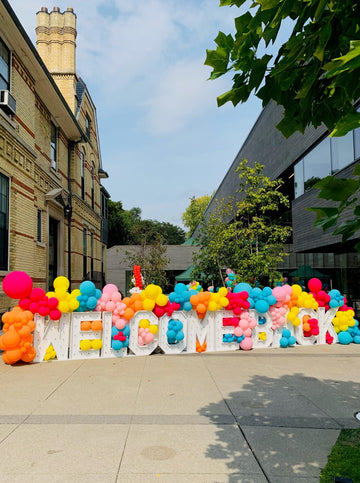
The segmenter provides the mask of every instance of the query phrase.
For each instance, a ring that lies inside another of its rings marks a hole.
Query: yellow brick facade
[[[0,173],[9,185],[8,210],[8,242],[7,267],[0,269],[0,284],[6,274],[14,270],[26,271],[32,278],[35,285],[47,290],[52,289],[49,282],[51,274],[68,276],[74,289],[86,278],[99,282],[106,267],[105,253],[106,241],[101,229],[107,223],[101,216],[101,203],[108,201],[102,195],[101,178],[107,175],[102,169],[98,138],[96,111],[85,85],[82,85],[81,100],[76,94],[76,88],[79,81],[75,68],[75,57],[76,17],[70,8],[63,14],[57,9],[50,13],[43,9],[37,19],[37,28],[42,36],[47,35],[47,41],[54,34],[57,40],[51,48],[43,42],[42,61],[49,67],[50,73],[43,68],[34,47],[17,29],[14,13],[0,1],[0,14],[6,21],[0,27],[0,38],[11,53],[11,74],[10,93],[16,100],[16,115],[11,115],[0,107]],[[17,302],[9,299],[0,289],[0,314]],[[56,128],[56,162],[51,161],[51,124]],[[39,210],[41,211],[41,239],[39,240],[38,222]],[[42,23],[52,25],[47,32]],[[82,176],[82,151],[85,162]],[[59,75],[59,63],[64,67]],[[51,77],[51,69],[58,72]],[[85,134],[90,127],[90,138]],[[88,258],[84,264],[84,253]],[[82,177],[85,182],[82,190]],[[50,64],[47,55],[52,59]]]

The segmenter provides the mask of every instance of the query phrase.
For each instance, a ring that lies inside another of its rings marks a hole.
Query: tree
[[[200,254],[194,256],[194,276],[199,277],[204,274],[207,282],[223,283],[223,274],[226,268],[231,268],[237,273],[241,281],[255,280],[261,283],[272,282],[280,276],[277,270],[277,265],[285,256],[283,244],[287,241],[291,233],[291,228],[281,223],[280,218],[281,210],[289,207],[289,200],[280,190],[283,183],[281,179],[273,180],[261,174],[264,166],[257,163],[252,167],[248,166],[247,161],[243,159],[236,171],[239,175],[239,187],[237,191],[237,197],[219,201],[215,209],[210,215],[208,220],[202,223],[198,240],[201,246]]]
[[[316,128],[323,122],[334,136],[341,136],[360,125],[360,114],[353,105],[360,97],[360,2],[351,0],[253,0],[250,9],[235,19],[235,35],[219,33],[215,40],[217,45],[216,50],[208,50],[205,64],[213,68],[210,78],[215,79],[230,71],[234,71],[232,89],[218,97],[219,107],[230,100],[235,107],[239,102],[245,102],[253,90],[265,106],[271,99],[284,107],[284,117],[277,126],[287,138],[296,131],[304,132],[305,128],[311,124]],[[290,20],[292,25],[292,30],[287,41],[282,44],[278,50],[276,57],[271,53],[281,27],[288,28]],[[242,6],[246,0],[220,0],[220,6]]]
[[[129,261],[134,265],[140,265],[142,275],[144,279],[144,286],[153,283],[165,287],[167,283],[166,273],[165,269],[169,261],[168,257],[165,255],[166,251],[166,247],[163,245],[161,236],[159,235],[150,243],[152,244],[147,243],[146,238],[143,238],[141,243],[135,252],[126,251],[125,253]]]
[[[137,207],[132,208],[129,210],[124,210],[121,201],[115,202],[109,200],[108,209],[109,237],[108,246],[133,244],[136,245],[142,245],[144,238],[147,244],[157,240],[160,234],[164,243],[177,245],[185,242],[185,232],[179,227],[167,222],[160,222],[156,220],[141,220],[141,209]]]
[[[320,190],[318,198],[333,201],[336,206],[328,207],[313,207],[308,209],[315,212],[317,216],[314,226],[322,227],[324,231],[336,227],[332,235],[342,235],[342,242],[348,241],[360,228],[360,207],[359,203],[360,193],[360,165],[356,165],[353,174],[353,178],[347,179],[337,179],[332,176],[328,176],[317,183],[314,187]],[[355,249],[360,253],[360,241],[355,245]]]
[[[212,197],[208,195],[205,195],[197,198],[194,196],[190,198],[190,205],[186,209],[182,215],[182,220],[185,227],[188,228],[187,237],[189,238],[194,231],[197,226],[201,221],[203,215]]]

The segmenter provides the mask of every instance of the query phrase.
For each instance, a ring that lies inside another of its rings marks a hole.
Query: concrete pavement
[[[353,416],[360,408],[360,346],[333,345],[201,354],[134,356],[121,359],[112,359],[39,363],[10,366],[0,364],[1,403],[0,410],[0,479],[1,483],[84,482],[194,482],[299,483],[316,482],[341,428],[360,428],[360,423]]]

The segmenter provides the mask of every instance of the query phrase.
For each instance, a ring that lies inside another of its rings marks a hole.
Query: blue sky
[[[109,173],[109,179],[102,182],[114,201],[122,201],[125,209],[140,206],[143,218],[168,222],[182,226],[181,215],[188,205],[190,198],[212,193],[217,188],[261,111],[261,103],[255,98],[235,108],[230,104],[217,109],[216,96],[231,88],[231,76],[208,82],[211,69],[204,64],[207,48],[215,48],[214,40],[219,30],[229,33],[234,31],[233,20],[239,13],[239,8],[219,7],[219,0],[80,0],[51,2],[39,0],[10,0],[11,5],[30,38],[35,43],[36,12],[45,6],[50,12],[55,5],[63,11],[71,5],[77,16],[77,72],[83,78],[96,105],[103,167]]]

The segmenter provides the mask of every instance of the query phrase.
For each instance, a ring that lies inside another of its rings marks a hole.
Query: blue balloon
[[[252,289],[252,294],[251,292],[252,297],[256,299],[257,297],[257,299],[262,298],[262,290],[258,287],[254,287],[256,288]]]
[[[353,342],[356,344],[360,344],[360,335],[356,335],[355,337],[354,335]]]
[[[335,298],[340,295],[340,294],[339,290],[335,289],[331,289],[333,290],[329,291],[328,295],[332,298]]]
[[[90,281],[85,281],[81,283],[79,288],[82,295],[84,295],[91,296],[95,294],[96,289],[94,283]]]
[[[130,327],[129,325],[125,325],[125,326],[122,330],[124,336],[127,337],[130,335]]]
[[[97,304],[97,301],[96,297],[92,296],[90,296],[87,301],[86,304],[86,308],[90,310],[94,310]]]
[[[174,290],[177,294],[181,294],[182,292],[187,291],[186,285],[182,283],[177,283],[175,286]]]
[[[282,337],[284,337],[289,338],[291,335],[291,333],[289,329],[284,329],[282,332]]]
[[[102,291],[100,289],[96,289],[95,292],[95,296],[98,300],[102,295]]]
[[[255,310],[260,313],[266,313],[269,309],[269,305],[265,300],[261,299],[255,302]]]
[[[277,300],[275,296],[271,294],[272,295],[267,296],[266,299],[269,305],[275,305],[277,302]]]
[[[238,284],[234,287],[233,293],[239,293],[245,291],[249,293],[249,295],[252,289],[251,286],[247,283],[242,282]]]
[[[185,302],[183,306],[183,310],[188,311],[192,310],[192,306],[191,302],[187,301],[188,302]]]
[[[175,339],[176,335],[175,331],[171,329],[168,329],[166,333],[168,339]]]
[[[291,336],[288,338],[289,344],[290,345],[294,345],[296,344],[296,340],[295,336]]]
[[[350,333],[345,331],[343,331],[338,333],[338,342],[341,344],[346,345],[350,344],[353,340],[353,339]]]
[[[117,340],[112,340],[111,345],[112,349],[117,351],[122,349],[123,345],[121,341]]]
[[[253,309],[255,305],[255,304],[254,300],[250,297],[248,297],[248,301],[250,304],[250,309]]]
[[[272,290],[271,288],[267,286],[268,287],[264,287],[262,291],[263,295],[266,297],[271,296],[272,294]]]
[[[331,299],[329,303],[329,305],[331,308],[335,308],[338,307],[338,303],[336,299]]]
[[[176,336],[176,340],[180,342],[181,341],[184,339],[184,333],[182,331],[178,331],[180,332],[177,332]]]
[[[281,337],[280,342],[280,347],[284,348],[288,347],[289,343],[289,342],[288,338],[284,337]]]
[[[111,330],[111,336],[114,337],[114,336],[118,335],[118,334],[120,331],[121,330],[117,329],[114,325]]]

